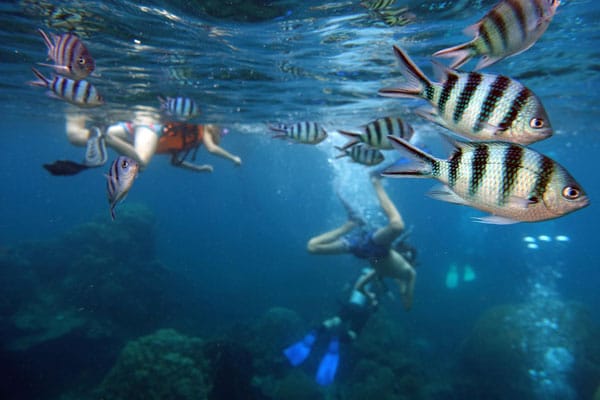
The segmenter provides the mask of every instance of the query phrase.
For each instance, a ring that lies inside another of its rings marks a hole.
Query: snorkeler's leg
[[[383,187],[381,180],[377,177],[372,177],[371,179],[380,205],[384,211],[388,219],[388,224],[374,232],[372,237],[374,242],[379,245],[390,245],[402,232],[405,226],[403,218]]]
[[[365,297],[369,298],[372,304],[375,305],[377,304],[377,300],[375,295],[371,292],[366,289],[366,286],[378,276],[376,270],[372,270],[367,273],[362,275],[355,283],[354,290],[356,290],[363,294]]]
[[[402,279],[395,279],[399,287],[403,304],[405,309],[408,310],[412,307],[414,288],[416,277],[416,273],[412,267],[406,271],[406,278]]]
[[[307,250],[312,253],[325,254],[336,254],[348,252],[346,242],[340,238],[352,230],[357,225],[351,221],[347,221],[345,224],[337,228],[314,237],[309,240],[307,244]]]

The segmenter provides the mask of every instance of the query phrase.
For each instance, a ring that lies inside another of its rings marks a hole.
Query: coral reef
[[[108,400],[133,400],[140,399],[149,400],[176,399],[181,400],[192,399],[197,400],[208,399],[208,392],[210,388],[205,377],[207,364],[203,352],[203,343],[200,339],[184,336],[171,329],[163,329],[128,343],[121,353],[116,363],[97,390],[97,398]]]

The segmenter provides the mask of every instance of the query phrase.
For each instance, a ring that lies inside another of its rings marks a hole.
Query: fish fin
[[[464,205],[470,205],[467,201],[459,196],[446,185],[443,185],[436,187],[429,191],[427,195],[432,198],[438,200],[455,204]]]
[[[447,129],[447,124],[439,115],[436,109],[431,106],[427,105],[426,106],[422,106],[418,108],[414,111],[415,114],[427,120],[443,127]]]
[[[506,57],[490,57],[486,55],[483,55],[475,67],[474,71],[479,70],[492,65]]]
[[[169,98],[167,96],[166,98],[159,95],[158,94],[157,98],[160,103],[160,109],[164,111],[168,110],[167,109],[167,103]]]
[[[277,126],[269,124],[267,124],[268,128],[273,131],[275,132],[279,132],[284,133],[287,131],[284,128]]]
[[[84,162],[84,165],[91,167],[97,167],[102,166],[106,163],[107,159],[107,155],[105,142],[104,138],[100,134],[98,128],[95,128],[98,132],[97,136],[89,138],[86,144],[86,150]]]
[[[478,217],[471,217],[474,222],[489,224],[500,225],[507,225],[519,223],[520,221],[496,215],[488,215],[490,216]]]
[[[272,136],[272,139],[283,139],[287,138],[287,135],[283,134],[277,134]]]
[[[388,137],[394,148],[410,157],[410,161],[408,163],[403,158],[401,163],[398,161],[391,166],[385,169],[382,173],[383,176],[396,177],[401,177],[405,176],[414,177],[432,177],[433,166],[440,161],[426,153],[403,139],[389,135]]]
[[[463,29],[463,34],[467,36],[474,37],[478,36],[481,25],[483,21],[481,20]]]
[[[379,95],[390,97],[421,97],[422,92],[428,87],[432,86],[432,83],[418,67],[414,63],[403,50],[396,46],[393,46],[394,53],[400,61],[400,72],[407,81],[403,86],[395,88],[384,88],[379,90]]]
[[[115,212],[115,205],[117,204],[113,204],[112,206],[111,204],[110,211],[111,217],[113,221],[114,221],[116,217]]]
[[[62,65],[56,64],[41,63],[37,63],[38,65],[52,68],[58,73],[62,75],[70,75],[72,72],[69,66]]]
[[[348,156],[348,155],[343,147],[335,146],[334,145],[335,149],[336,149],[342,152],[342,153],[334,157],[336,159],[342,158]]]
[[[41,72],[36,69],[32,67],[32,71],[36,76],[39,80],[27,82],[31,85],[34,86],[44,87],[48,87],[50,82]]]
[[[43,164],[43,166],[47,171],[53,175],[58,176],[68,176],[75,175],[84,170],[89,168],[85,165],[81,164],[68,160],[58,160],[50,164]]]
[[[449,58],[453,58],[450,68],[455,69],[459,68],[470,60],[474,55],[473,41],[471,41],[466,43],[456,46],[440,50],[433,54],[434,57]]]
[[[355,145],[360,142],[360,134],[358,133],[351,132],[342,130],[338,130],[339,133],[352,139],[340,148],[342,149],[340,150],[345,150]]]
[[[48,48],[49,52],[54,48],[54,43],[50,38],[42,29],[38,29],[38,32],[42,37],[45,43]]]
[[[510,196],[508,199],[507,206],[514,208],[522,209],[526,209],[531,205],[536,204],[540,201],[536,198],[526,198],[515,196]]]

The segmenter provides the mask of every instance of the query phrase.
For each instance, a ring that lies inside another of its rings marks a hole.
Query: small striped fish
[[[384,156],[381,151],[375,148],[370,147],[364,143],[360,143],[348,149],[337,147],[335,148],[343,152],[334,158],[340,158],[348,156],[355,162],[364,165],[368,166],[372,166],[376,165],[380,163],[384,160]]]
[[[323,141],[327,136],[327,132],[319,123],[315,122],[304,121],[291,124],[268,125],[270,130],[279,133],[273,136],[273,138],[288,138],[300,143],[313,144],[317,144]]]
[[[190,98],[184,97],[174,97],[176,98],[168,97],[164,98],[159,96],[158,98],[161,103],[161,109],[165,110],[168,114],[178,119],[183,120],[188,120],[195,117],[200,114],[200,109],[194,100]]]
[[[362,132],[358,133],[341,130],[337,131],[343,135],[348,136],[351,140],[342,147],[342,151],[360,142],[363,142],[371,147],[384,150],[393,148],[391,143],[386,137],[390,135],[400,137],[410,141],[414,132],[413,127],[401,118],[383,117],[372,121],[361,127]]]
[[[29,82],[31,85],[49,88],[51,97],[56,97],[81,107],[95,107],[104,104],[104,100],[92,84],[85,80],[74,80],[60,76],[55,76],[51,79],[47,78],[36,69],[32,68],[33,72],[39,80]]]
[[[527,145],[550,137],[553,132],[548,116],[540,100],[532,91],[517,81],[501,75],[482,74],[477,72],[463,73],[444,68],[445,77],[441,83],[430,81],[402,50],[394,45],[394,51],[401,63],[401,72],[408,82],[402,87],[381,89],[378,93],[384,96],[397,97],[422,98],[427,100],[432,106],[416,110],[419,115],[433,122],[441,125],[470,140],[497,140]]]
[[[108,200],[110,207],[110,211],[112,219],[115,220],[115,214],[114,210],[116,205],[124,199],[131,188],[139,171],[139,164],[134,160],[125,156],[119,156],[111,165],[108,175],[106,175],[107,181],[107,188]]]
[[[522,221],[534,222],[556,218],[589,205],[589,200],[583,189],[565,169],[553,160],[535,151],[520,145],[502,142],[467,142],[451,141],[456,148],[448,160],[438,159],[424,152],[402,139],[390,137],[398,149],[416,161],[412,163],[392,166],[384,171],[383,175],[393,177],[417,177],[437,179],[446,185],[443,190],[430,193],[436,199],[469,206],[491,213],[493,215],[477,219],[480,223],[506,224]]]
[[[108,156],[106,149],[105,141],[103,135],[98,127],[93,127],[94,134],[87,140],[86,145],[86,150],[85,154],[84,165],[88,167],[98,167],[103,165],[106,163]]]
[[[505,58],[525,51],[535,44],[548,27],[560,3],[560,0],[504,0],[497,5],[477,23],[465,29],[465,34],[475,37],[472,41],[436,52],[434,56],[450,58],[454,58],[450,68],[458,68],[466,63],[473,57],[482,56],[474,70],[481,69],[491,65]]]
[[[395,3],[395,0],[369,0],[367,1],[362,1],[360,4],[364,7],[370,10],[380,10],[388,8],[388,7],[394,3]]]
[[[48,49],[48,56],[54,63],[54,65],[40,63],[40,65],[52,67],[58,73],[64,76],[78,80],[85,78],[95,69],[95,64],[94,60],[83,43],[76,34],[70,33],[59,35],[51,34],[50,38],[42,29],[38,29],[39,34],[41,35]]]
[[[377,16],[388,26],[403,26],[408,24],[414,21],[417,16],[413,13],[408,11],[408,8],[402,7],[403,8],[385,9],[376,11]]]

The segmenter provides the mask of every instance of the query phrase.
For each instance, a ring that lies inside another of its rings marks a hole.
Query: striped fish
[[[275,138],[287,138],[300,143],[313,144],[317,144],[323,141],[327,136],[326,130],[317,122],[304,121],[290,124],[269,125],[269,129],[278,133],[272,137]]]
[[[91,56],[83,43],[75,33],[68,33],[60,35],[51,34],[50,38],[42,29],[38,29],[39,34],[41,35],[48,49],[48,57],[55,63],[52,65],[40,63],[40,65],[52,67],[58,73],[64,76],[77,80],[87,77],[95,68],[95,61]]]
[[[194,100],[190,98],[184,97],[168,97],[164,98],[160,96],[158,98],[161,103],[161,109],[165,111],[170,115],[180,120],[188,120],[195,117],[200,114],[200,109]]]
[[[343,152],[334,158],[340,158],[348,156],[355,162],[364,165],[368,166],[372,166],[376,165],[380,163],[384,160],[384,156],[381,151],[375,148],[370,147],[363,143],[360,143],[348,149],[337,147],[335,148]]]
[[[407,153],[416,162],[392,166],[384,171],[383,175],[393,177],[417,177],[437,179],[446,185],[443,189],[429,194],[436,199],[469,206],[491,213],[493,215],[477,219],[481,223],[505,224],[523,221],[533,222],[556,218],[589,205],[589,200],[583,189],[565,169],[553,160],[535,151],[520,145],[502,142],[471,142],[451,141],[455,148],[448,160],[437,159],[400,138],[390,137],[396,147],[403,153]]]
[[[388,26],[403,26],[408,24],[414,21],[417,16],[413,13],[408,11],[408,8],[402,7],[403,8],[385,9],[376,11],[377,16]]]
[[[131,158],[124,156],[120,156],[114,160],[110,168],[108,175],[106,175],[107,181],[107,190],[111,216],[114,221],[115,218],[115,214],[114,210],[116,205],[124,199],[131,188],[139,171],[139,164]]]
[[[527,145],[550,137],[553,132],[548,116],[540,100],[532,91],[517,81],[501,75],[482,74],[477,72],[463,73],[448,69],[443,69],[444,77],[441,83],[430,81],[402,50],[394,45],[394,51],[401,63],[401,72],[407,81],[403,87],[382,89],[378,92],[383,96],[396,97],[424,98],[432,105],[416,111],[419,115],[452,131],[471,140],[497,140]]]
[[[342,151],[360,142],[367,144],[371,147],[384,150],[393,148],[391,143],[387,138],[388,135],[400,137],[410,141],[414,132],[413,127],[401,118],[387,117],[383,117],[372,121],[361,127],[362,132],[358,133],[341,130],[337,131],[343,135],[348,136],[351,140],[342,147]]]
[[[388,8],[388,7],[394,3],[395,3],[395,0],[369,0],[367,1],[362,1],[360,4],[364,7],[370,10],[380,10]]]
[[[482,56],[474,70],[481,69],[491,65],[505,58],[525,51],[535,44],[548,27],[560,3],[560,0],[504,0],[499,3],[477,23],[465,29],[465,34],[475,37],[472,41],[436,52],[434,56],[450,58],[454,58],[450,68],[458,68],[466,63],[473,57]]]
[[[106,163],[108,156],[106,149],[105,140],[99,128],[97,127],[93,127],[94,134],[87,140],[86,145],[86,149],[84,163],[87,167],[98,167],[103,165]]]
[[[36,69],[32,68],[33,72],[39,80],[29,82],[31,85],[49,88],[51,97],[56,97],[81,107],[95,107],[104,104],[104,100],[92,84],[85,80],[74,80],[61,76],[55,76],[51,79],[47,78]]]

